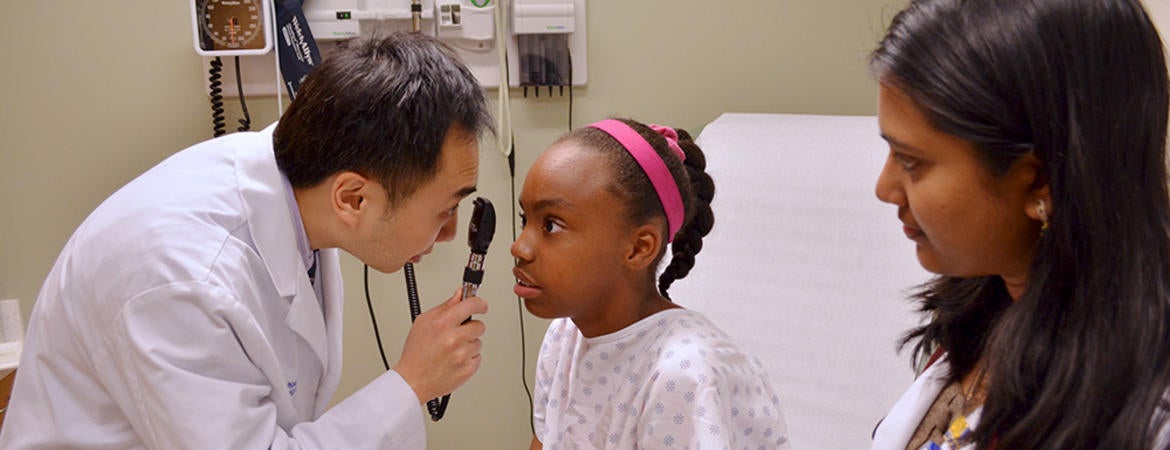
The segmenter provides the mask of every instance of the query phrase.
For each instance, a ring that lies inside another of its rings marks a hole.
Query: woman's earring
[[[1045,201],[1042,199],[1038,199],[1036,205],[1036,211],[1042,223],[1041,232],[1041,236],[1048,230],[1049,226],[1049,220]]]

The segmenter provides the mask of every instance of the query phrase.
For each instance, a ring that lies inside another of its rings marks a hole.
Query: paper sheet
[[[906,292],[930,277],[916,261],[914,243],[904,237],[894,206],[879,202],[874,194],[874,184],[888,152],[879,135],[875,117],[724,114],[705,128],[697,141],[707,155],[708,171],[715,179],[716,195],[713,205],[716,225],[706,240],[692,273],[669,290],[677,303],[708,315],[742,347],[759,358],[770,373],[784,408],[794,449],[827,450],[867,448],[875,425],[914,378],[908,351],[898,355],[894,349],[902,334],[918,322]]]

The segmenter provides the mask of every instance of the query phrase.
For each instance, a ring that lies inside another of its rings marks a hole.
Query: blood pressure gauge
[[[270,38],[271,20],[271,8],[269,0],[192,0],[191,6],[196,53],[206,56],[230,56],[264,54],[269,52],[272,46]]]

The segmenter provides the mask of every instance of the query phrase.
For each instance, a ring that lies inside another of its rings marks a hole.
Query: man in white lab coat
[[[100,205],[74,232],[47,278],[33,310],[0,448],[327,449],[425,448],[422,402],[457,389],[479,368],[483,322],[464,319],[487,310],[482,298],[454,298],[420,316],[410,331],[396,365],[350,397],[327,409],[338,383],[342,359],[342,284],[337,249],[343,249],[379,271],[392,272],[430,252],[435,242],[453,239],[458,202],[476,189],[478,161],[477,136],[490,128],[481,87],[453,53],[437,41],[418,34],[365,38],[339,50],[311,73],[278,125],[253,133],[239,133],[202,143],[178,153],[126,185]]]

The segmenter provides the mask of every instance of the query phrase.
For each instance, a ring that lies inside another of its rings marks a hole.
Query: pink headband
[[[666,165],[649,143],[631,127],[623,122],[613,119],[606,119],[588,126],[602,130],[617,140],[634,158],[648,177],[656,192],[664,209],[668,223],[668,243],[673,241],[675,235],[681,227],[684,219],[684,206],[678,186]],[[672,151],[685,161],[685,155],[677,142],[678,136],[674,129],[653,124],[648,126],[666,139]]]

